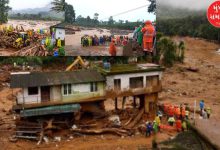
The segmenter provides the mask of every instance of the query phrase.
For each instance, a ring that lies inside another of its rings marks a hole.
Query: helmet
[[[149,20],[145,22],[145,25],[152,25],[152,22]]]

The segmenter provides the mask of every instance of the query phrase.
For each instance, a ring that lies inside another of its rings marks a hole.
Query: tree
[[[9,4],[9,0],[0,0],[0,24],[5,23],[8,21],[8,12],[12,9],[7,5]]]
[[[65,12],[66,8],[66,4],[68,4],[64,1],[66,0],[55,0],[50,3],[54,6],[50,9],[58,13],[63,12]]]
[[[108,21],[108,25],[113,25],[114,23],[113,15],[112,17],[111,15]]]
[[[56,13],[64,12],[65,22],[70,23],[76,22],[75,21],[75,11],[72,5],[69,4],[64,1],[66,0],[54,0],[50,3],[54,6],[50,9],[53,11],[58,12]]]
[[[75,11],[72,5],[67,4],[66,6],[65,15],[65,22],[70,23],[74,23],[75,21]]]
[[[150,13],[152,13],[156,14],[156,0],[147,0],[150,2],[150,6],[148,8],[148,12]]]
[[[99,18],[99,14],[97,13],[95,13],[94,16],[94,24],[97,25],[99,23],[98,18]]]

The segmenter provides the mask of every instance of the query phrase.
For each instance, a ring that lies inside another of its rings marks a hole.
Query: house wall
[[[55,38],[57,39],[60,38],[61,40],[65,40],[65,29],[58,29],[56,28]]]
[[[80,99],[84,100],[85,99],[97,97],[104,96],[105,90],[104,92],[105,87],[104,89],[104,83],[102,82],[98,82],[97,88],[98,86],[98,91],[96,92],[90,92],[90,83],[82,84],[73,84],[72,87],[72,94],[70,95],[64,95],[63,92],[63,85],[62,88],[62,99],[63,101],[67,101],[82,100]]]
[[[107,82],[106,80],[107,87],[106,85],[106,90],[110,90],[114,89],[114,79],[121,79],[121,90],[124,91],[129,90],[130,88],[130,78],[139,77],[143,77],[144,79],[144,86],[145,88],[147,84],[146,77],[155,76],[159,76],[159,80],[163,79],[162,78],[162,72],[146,72],[142,73],[138,73],[126,74],[115,75],[107,76]]]
[[[41,103],[41,91],[39,86],[38,89],[38,95],[28,95],[28,88],[24,88],[21,93],[20,92],[17,96],[17,103],[19,104],[23,104],[23,103],[27,104],[40,103]]]
[[[51,86],[50,93],[50,97],[51,101],[58,101],[62,100],[61,86],[53,86],[52,88]]]

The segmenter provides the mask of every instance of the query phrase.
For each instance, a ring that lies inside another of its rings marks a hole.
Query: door
[[[41,87],[41,101],[44,102],[49,102],[50,100],[50,87],[48,86],[43,86],[45,87]]]

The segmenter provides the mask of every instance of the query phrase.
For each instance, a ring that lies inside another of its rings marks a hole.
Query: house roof
[[[155,64],[151,64],[147,63],[148,64],[127,64],[113,65],[109,68],[111,69],[106,69],[102,67],[98,67],[98,68],[103,74],[108,76],[109,75],[125,74],[136,73],[147,72],[151,72],[160,71],[158,72],[164,71],[164,68],[160,66]]]
[[[17,73],[12,73],[11,76],[11,82],[10,84],[11,88],[23,88],[28,87],[47,86],[57,85],[68,84],[76,84],[94,82],[98,82],[105,81],[105,77],[95,70],[78,70],[80,71],[61,72],[37,72]]]

